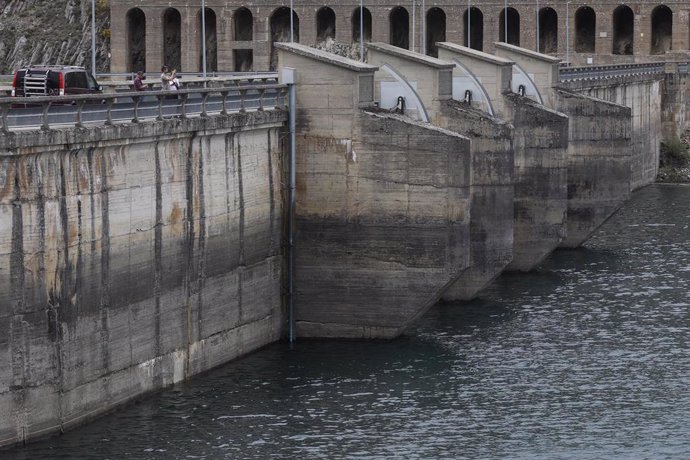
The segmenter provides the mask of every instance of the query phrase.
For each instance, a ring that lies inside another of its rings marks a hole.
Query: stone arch
[[[293,22],[292,37],[294,42],[299,42],[299,18],[297,14],[288,7],[279,7],[274,11],[270,17],[271,45],[271,52],[270,69],[275,70],[277,66],[277,54],[273,45],[276,42],[281,42],[290,41],[291,37],[290,21],[291,13]]]
[[[463,15],[463,22],[464,28],[463,41],[463,45],[479,51],[483,51],[483,12],[478,8],[472,7],[468,10],[466,9]],[[469,23],[469,35],[468,32],[468,21]]]
[[[621,55],[633,55],[634,19],[634,15],[632,9],[625,5],[620,5],[613,11],[613,31],[612,54]]]
[[[335,39],[336,23],[336,16],[334,11],[330,7],[324,6],[318,10],[316,16],[317,42],[325,41],[328,38]]]
[[[405,49],[409,49],[409,13],[404,7],[398,6],[391,10],[389,17],[389,44]]]
[[[217,18],[214,10],[210,8],[205,8],[204,15],[206,34],[205,40],[206,52],[206,70],[209,71],[214,72],[218,70],[217,49]],[[197,20],[199,35],[199,71],[203,72],[203,49],[201,45],[203,39],[202,36],[202,13],[200,9],[197,16]]]
[[[538,18],[539,22],[539,52],[546,53],[556,53],[558,50],[558,16],[555,10],[550,7],[545,7],[540,9]]]
[[[179,71],[181,70],[181,14],[176,8],[167,8],[163,13],[163,65],[167,65]]]
[[[672,32],[673,14],[670,8],[665,5],[659,5],[652,10],[651,17],[651,54],[662,54],[672,49]]]
[[[584,6],[577,9],[575,13],[575,42],[574,46],[576,52],[585,53],[595,53],[596,14],[592,8],[587,6]]]
[[[236,9],[233,15],[233,23],[234,41],[253,41],[253,16],[250,10],[244,7]]]
[[[502,8],[499,17],[499,41],[518,46],[520,45],[520,16],[518,12],[515,8],[509,7],[507,9],[507,41],[505,36],[506,30],[505,23],[506,9]]]
[[[372,35],[372,16],[370,10],[365,7],[361,10],[361,16],[359,7],[353,11],[351,19],[352,31],[352,41],[358,43],[360,39],[360,16],[363,20],[363,32],[365,41],[371,41]]]
[[[126,57],[127,61],[126,66],[128,72],[146,71],[146,18],[144,12],[139,8],[133,8],[126,12],[126,44],[127,48]]]
[[[426,54],[434,57],[438,57],[438,49],[436,45],[437,42],[442,42],[446,40],[446,15],[442,8],[432,7],[427,11],[426,18]]]

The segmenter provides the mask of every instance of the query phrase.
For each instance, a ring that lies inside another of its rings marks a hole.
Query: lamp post
[[[293,0],[291,0],[290,3],[290,43],[294,42],[294,15],[293,4]]]
[[[467,5],[467,47],[471,49],[471,0],[468,0]]]
[[[541,51],[539,48],[539,0],[537,0],[537,53],[540,53]]]
[[[95,0],[91,0],[91,5],[92,9],[91,13],[91,66],[92,74],[96,77],[96,46],[95,13]]]
[[[506,0],[504,2],[504,43],[508,43],[508,16],[507,18],[508,10],[508,1]]]
[[[422,0],[422,7],[421,16],[422,24],[421,31],[420,44],[421,50],[419,51],[423,54],[427,54],[426,31],[426,17],[425,0]]]
[[[413,51],[415,50],[416,20],[416,4],[415,0],[412,0],[412,39],[411,48],[409,48]]]
[[[207,54],[206,45],[206,39],[207,41],[206,32],[205,7],[205,0],[202,0],[201,5],[202,5],[201,14],[202,36],[202,72],[203,78],[207,78],[207,61],[206,52]]]
[[[360,61],[364,63],[364,27],[363,0],[360,0]]]
[[[566,4],[566,62],[569,66],[570,62],[569,56],[570,52],[570,48],[569,27],[569,7],[570,1],[567,1]]]

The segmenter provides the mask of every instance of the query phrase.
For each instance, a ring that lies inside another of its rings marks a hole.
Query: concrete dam
[[[126,122],[12,130],[5,124],[10,99],[0,100],[3,109],[0,160],[0,446],[70,429],[145,393],[188,378],[284,337],[292,326],[298,338],[386,339],[396,337],[439,300],[470,300],[504,271],[529,271],[558,247],[578,247],[622,205],[632,191],[655,180],[659,141],[685,128],[687,68],[673,62],[643,73],[633,68],[614,78],[560,78],[558,59],[498,42],[493,55],[447,42],[438,42],[438,59],[382,43],[368,44],[368,62],[356,61],[297,44],[276,44],[279,69],[294,87],[295,129],[292,133],[285,106]],[[287,229],[291,213],[295,221],[292,312],[288,310]],[[290,135],[295,141],[296,207],[290,210]]]

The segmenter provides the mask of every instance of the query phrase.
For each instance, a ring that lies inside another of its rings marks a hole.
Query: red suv
[[[55,95],[62,96],[66,95],[97,94],[102,93],[102,88],[95,79],[84,67],[70,66],[31,66],[17,70],[14,75],[12,86],[11,95],[16,97],[47,96]]]

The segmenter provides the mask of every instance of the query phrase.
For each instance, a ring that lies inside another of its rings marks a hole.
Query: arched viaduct
[[[690,49],[689,1],[662,2],[641,0],[625,4],[607,0],[596,0],[589,2],[472,0],[467,2],[444,0],[433,1],[413,0],[402,1],[370,0],[364,2],[363,25],[360,29],[360,1],[342,0],[328,4],[295,0],[294,5],[292,40],[311,46],[330,37],[341,43],[357,43],[362,29],[366,41],[384,42],[431,55],[436,55],[435,42],[450,41],[491,53],[494,41],[503,41],[526,48],[561,56],[565,61],[602,63],[629,62]],[[202,39],[201,0],[189,2],[161,0],[141,1],[126,0],[111,3],[112,70],[118,72],[142,70],[157,71],[164,62],[183,71],[194,72],[202,70]],[[267,70],[275,65],[272,42],[290,40],[290,3],[259,0],[246,3],[223,0],[206,0],[206,29],[207,69],[225,71]]]

